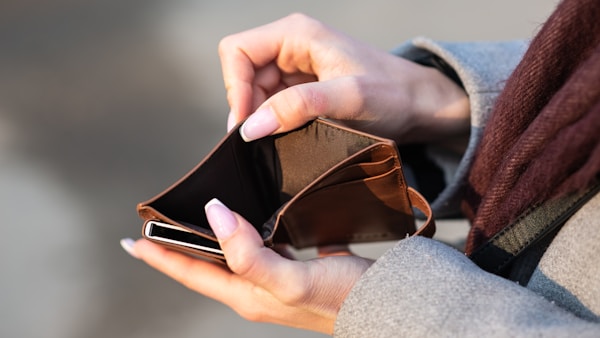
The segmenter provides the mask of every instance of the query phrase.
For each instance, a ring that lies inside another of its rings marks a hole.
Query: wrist
[[[419,81],[414,88],[412,98],[412,119],[409,130],[402,136],[402,140],[413,142],[429,142],[447,139],[463,138],[463,136],[468,135],[470,130],[470,101],[461,83],[457,82],[435,67],[417,65],[419,74],[417,77]]]

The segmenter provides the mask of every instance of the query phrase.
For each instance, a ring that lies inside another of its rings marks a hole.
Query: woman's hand
[[[346,247],[326,247],[319,250],[320,257],[306,262],[292,260],[282,256],[272,249],[264,247],[263,242],[256,230],[239,215],[231,211],[217,200],[212,200],[205,207],[208,220],[220,243],[227,261],[227,267],[199,259],[169,250],[143,239],[136,242],[125,240],[121,243],[128,252],[191,289],[226,304],[246,319],[254,321],[267,322],[332,334],[336,316],[345,298],[357,280],[372,263],[370,260],[351,255]]]
[[[245,140],[253,140],[270,134],[294,129],[317,117],[336,119],[359,129],[400,141],[423,141],[457,135],[468,131],[469,119],[468,99],[462,89],[436,70],[424,67],[357,42],[306,16],[295,14],[270,24],[222,39],[219,49],[231,112],[228,121],[228,128],[248,117],[241,130]],[[265,248],[259,234],[247,221],[214,199],[205,207],[208,220],[225,254],[227,266],[209,262],[169,250],[145,240],[125,240],[121,243],[127,251],[195,291],[224,303],[249,320],[268,322],[318,331],[331,334],[338,311],[354,284],[372,263],[369,259],[353,256],[346,247],[319,248],[319,258],[304,262],[296,261],[269,248]]]
[[[294,129],[317,117],[336,119],[358,129],[394,139],[399,142],[416,141],[428,141],[467,133],[469,126],[469,101],[463,90],[436,69],[422,66],[355,41],[315,20],[300,14],[295,14],[270,24],[224,38],[221,42],[219,48],[227,96],[231,111],[228,121],[228,128],[248,117],[241,131],[245,140],[253,140],[270,134]]]

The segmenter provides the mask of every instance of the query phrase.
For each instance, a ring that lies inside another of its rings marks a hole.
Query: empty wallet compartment
[[[289,243],[298,248],[318,245],[387,240],[401,238],[414,232],[415,228],[410,199],[404,179],[397,149],[393,141],[353,130],[318,118],[295,130],[249,142],[243,141],[239,134],[239,126],[231,131],[196,167],[170,187],[153,198],[137,205],[138,214],[145,220],[155,220],[185,228],[185,238],[195,235],[215,243],[210,248],[220,249],[204,213],[204,205],[213,198],[217,198],[250,222],[261,235],[266,245]],[[173,248],[177,245],[167,244]]]

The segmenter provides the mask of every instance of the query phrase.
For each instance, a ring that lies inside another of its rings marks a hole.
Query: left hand
[[[323,23],[302,14],[293,14],[269,24],[225,37],[218,46],[230,110],[227,129],[247,118],[240,131],[246,141],[295,129],[318,117],[333,119],[353,128],[394,140],[398,143],[438,141],[468,135],[470,128],[470,103],[465,91],[437,69],[423,66],[365,44],[329,27]]]
[[[131,254],[193,290],[223,303],[230,307],[243,317],[252,321],[267,322],[332,334],[336,317],[341,305],[355,283],[374,261],[352,255],[345,246],[319,248],[319,257],[305,262],[283,257],[275,251],[264,246],[261,238],[253,226],[239,215],[231,211],[217,200],[212,200],[205,207],[208,220],[219,240],[227,261],[227,267],[170,250],[143,239],[133,242],[125,241],[124,246]]]

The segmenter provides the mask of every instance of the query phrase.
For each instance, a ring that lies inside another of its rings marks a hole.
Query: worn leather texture
[[[397,148],[393,141],[350,129],[326,120],[317,119],[296,130],[248,142],[243,141],[237,126],[193,169],[170,187],[149,200],[138,204],[137,211],[143,220],[156,220],[182,227],[196,235],[217,242],[206,218],[203,207],[211,198],[216,198],[248,220],[262,236],[266,246],[277,244],[290,244],[297,248],[336,244],[342,244],[400,239],[415,233],[431,237],[436,229],[428,202],[417,192],[406,185]],[[428,218],[424,225],[417,231],[412,207],[420,209]],[[220,255],[208,254],[172,245],[166,245],[172,248],[220,259]]]

